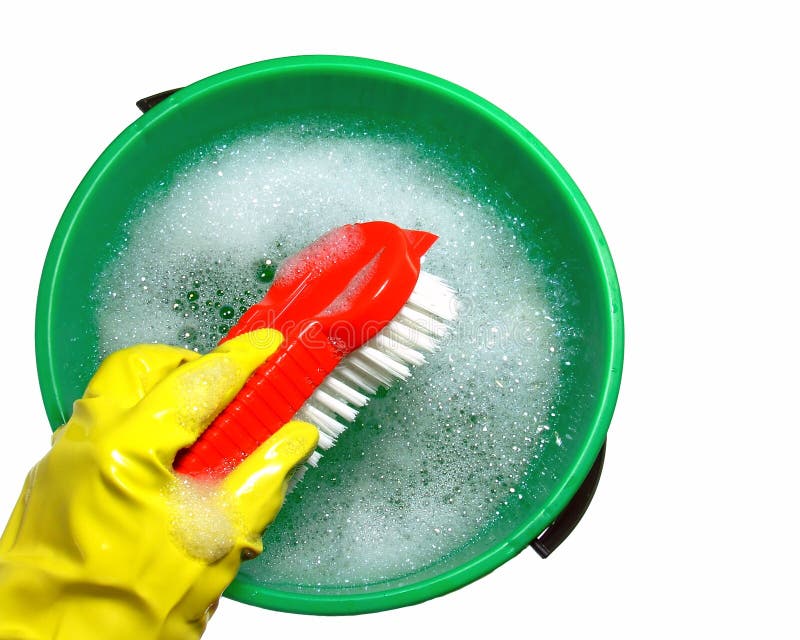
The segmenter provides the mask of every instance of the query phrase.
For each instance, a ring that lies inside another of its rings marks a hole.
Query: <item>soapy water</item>
[[[379,392],[318,465],[305,475],[264,537],[266,553],[242,567],[247,576],[267,584],[320,588],[371,584],[419,570],[467,544],[501,515],[509,502],[530,500],[529,476],[542,449],[552,443],[568,448],[572,435],[553,430],[560,380],[572,364],[576,332],[567,319],[568,295],[535,254],[535,211],[521,218],[509,197],[484,180],[479,167],[464,160],[464,151],[429,147],[421,137],[360,122],[334,123],[305,120],[230,136],[185,158],[138,203],[124,230],[124,242],[99,278],[95,298],[101,355],[137,342],[175,343],[202,352],[210,350],[249,306],[261,299],[285,259],[333,228],[355,222],[384,219],[406,228],[425,229],[441,237],[424,258],[424,269],[445,279],[456,289],[462,306],[459,319],[439,350],[405,382]],[[292,265],[282,267],[284,277],[291,277]]]

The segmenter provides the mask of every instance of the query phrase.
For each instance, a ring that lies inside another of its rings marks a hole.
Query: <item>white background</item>
[[[41,266],[56,221],[85,171],[118,132],[138,116],[134,100],[251,61],[302,53],[353,54],[395,62],[443,76],[493,101],[527,126],[561,161],[587,196],[607,237],[619,272],[626,317],[626,353],[623,386],[611,430],[605,471],[594,503],[574,535],[546,562],[527,551],[482,580],[443,598],[399,611],[340,619],[280,614],[224,600],[205,637],[212,639],[296,637],[337,638],[526,635],[537,637],[798,637],[798,524],[798,265],[797,261],[799,66],[798,23],[788,3],[621,2],[468,3],[240,3],[228,0],[206,7],[201,3],[52,4],[13,2],[0,19],[0,139],[3,311],[0,520],[10,511],[28,468],[47,450],[49,433],[36,380],[33,338],[35,300]]]

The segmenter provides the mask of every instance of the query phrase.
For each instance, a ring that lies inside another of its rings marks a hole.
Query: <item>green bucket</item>
[[[228,132],[308,113],[335,114],[416,123],[446,140],[456,139],[467,148],[479,149],[486,169],[546,234],[539,247],[548,263],[559,265],[574,293],[573,323],[581,329],[582,343],[566,399],[562,400],[554,428],[569,426],[574,436],[567,455],[553,447],[545,449],[535,463],[550,471],[540,482],[537,500],[509,504],[501,518],[481,531],[470,543],[416,572],[370,584],[316,590],[305,585],[272,585],[243,570],[225,594],[229,597],[266,608],[302,613],[347,614],[384,610],[416,603],[447,593],[485,575],[524,549],[565,512],[595,463],[603,447],[619,389],[623,354],[623,323],[620,293],[610,253],[592,212],[575,184],[553,156],[522,126],[498,108],[465,89],[419,71],[371,60],[333,56],[303,56],[260,62],[220,73],[180,90],[158,103],[119,135],[93,165],[71,199],[56,230],[43,269],[36,316],[36,348],[39,379],[47,415],[54,430],[69,418],[73,401],[81,395],[91,372],[81,365],[97,355],[97,337],[85,329],[94,322],[90,308],[74,301],[90,300],[93,287],[134,201],[181,155]]]

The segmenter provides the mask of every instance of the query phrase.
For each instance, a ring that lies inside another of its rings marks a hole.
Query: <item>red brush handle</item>
[[[213,478],[223,477],[292,418],[320,384],[340,362],[342,356],[324,337],[320,338],[317,325],[309,324],[301,330],[287,335],[278,350],[251,376],[237,396],[204,432],[191,448],[181,452],[175,459],[174,468],[180,474]]]

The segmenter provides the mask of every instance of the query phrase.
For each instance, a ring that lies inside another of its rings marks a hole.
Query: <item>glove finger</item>
[[[297,467],[307,460],[316,447],[319,435],[317,428],[307,422],[293,421],[286,424],[237,466],[223,481],[223,490],[231,496],[245,528],[245,534],[252,537],[258,536],[275,517],[281,508],[290,478]]]
[[[177,368],[201,357],[198,353],[182,348],[160,344],[141,344],[122,349],[111,354],[104,359],[87,386],[83,398],[88,399],[102,398],[122,411],[134,406],[143,398],[162,380]]]
[[[136,440],[149,449],[154,449],[164,456],[164,461],[170,463],[178,451],[192,444],[202,432],[219,413],[235,396],[256,368],[260,366],[276,350],[283,340],[282,333],[271,329],[260,329],[225,342],[209,353],[175,370],[154,387],[135,408],[136,416],[130,423],[136,431]]]

